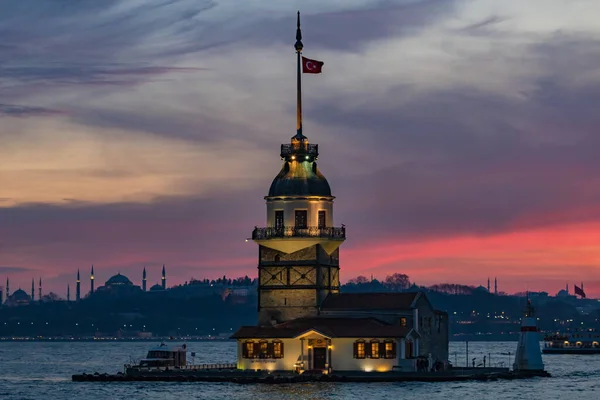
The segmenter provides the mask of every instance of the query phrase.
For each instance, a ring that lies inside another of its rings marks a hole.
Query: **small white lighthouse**
[[[544,368],[539,341],[537,321],[534,308],[528,298],[524,317],[522,319],[521,324],[520,335],[513,368],[514,372],[543,372]]]

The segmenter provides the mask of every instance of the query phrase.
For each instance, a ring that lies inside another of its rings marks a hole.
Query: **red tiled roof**
[[[390,325],[384,322],[374,318],[335,318],[315,317],[313,318],[301,318],[289,321],[270,327],[254,327],[248,326],[242,327],[231,337],[235,339],[246,338],[293,338],[311,330],[315,330],[326,336],[334,338],[390,338],[405,337],[411,329],[395,325]]]
[[[400,293],[345,293],[329,294],[324,301],[321,307],[323,311],[332,310],[403,310],[410,309],[412,304],[419,292],[402,292]]]

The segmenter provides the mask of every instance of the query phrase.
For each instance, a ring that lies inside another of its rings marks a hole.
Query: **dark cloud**
[[[407,2],[401,1],[381,1],[365,8],[343,11],[304,13],[302,19],[303,40],[307,50],[318,48],[339,51],[356,51],[366,44],[373,41],[402,36],[410,36],[452,12],[457,4],[457,0],[424,0]],[[271,43],[294,45],[295,41],[295,21],[296,15],[292,14],[283,18],[271,19],[265,18],[246,28],[247,32],[243,36],[255,45]]]
[[[62,111],[48,108],[21,105],[9,104],[0,104],[0,116],[23,117],[44,116],[48,116],[64,114]]]
[[[26,272],[31,270],[29,268],[17,267],[4,266],[0,266],[0,273],[4,274],[17,273]]]

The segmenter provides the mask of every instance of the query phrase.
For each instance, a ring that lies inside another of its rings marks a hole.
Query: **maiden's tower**
[[[241,327],[233,336],[238,342],[238,369],[294,370],[300,372],[311,370],[327,373],[335,370],[390,371],[395,368],[414,370],[418,360],[428,359],[431,365],[441,365],[448,360],[448,317],[446,313],[434,310],[424,293],[340,293],[340,245],[345,241],[346,231],[344,226],[335,226],[333,212],[334,199],[328,182],[317,166],[319,152],[318,145],[310,142],[302,130],[302,105],[301,78],[303,73],[315,74],[321,72],[324,63],[302,57],[303,44],[298,13],[295,49],[297,54],[297,121],[296,132],[289,143],[281,145],[282,168],[271,184],[266,200],[267,212],[266,227],[255,227],[251,237],[259,247],[258,276],[258,325]]]

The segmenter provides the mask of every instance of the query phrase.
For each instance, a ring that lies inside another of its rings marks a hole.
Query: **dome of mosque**
[[[11,296],[11,298],[16,301],[21,301],[19,300],[26,301],[30,300],[30,296],[23,290],[21,289],[17,289]]]
[[[476,289],[475,287],[475,291],[480,292],[488,293],[487,287],[486,289],[485,287],[480,285]]]
[[[106,286],[121,285],[133,285],[133,283],[125,276],[118,273],[118,274],[113,276],[107,280],[105,284]]]
[[[163,288],[160,284],[157,284],[153,285],[150,289],[150,291],[162,291],[163,289]]]

